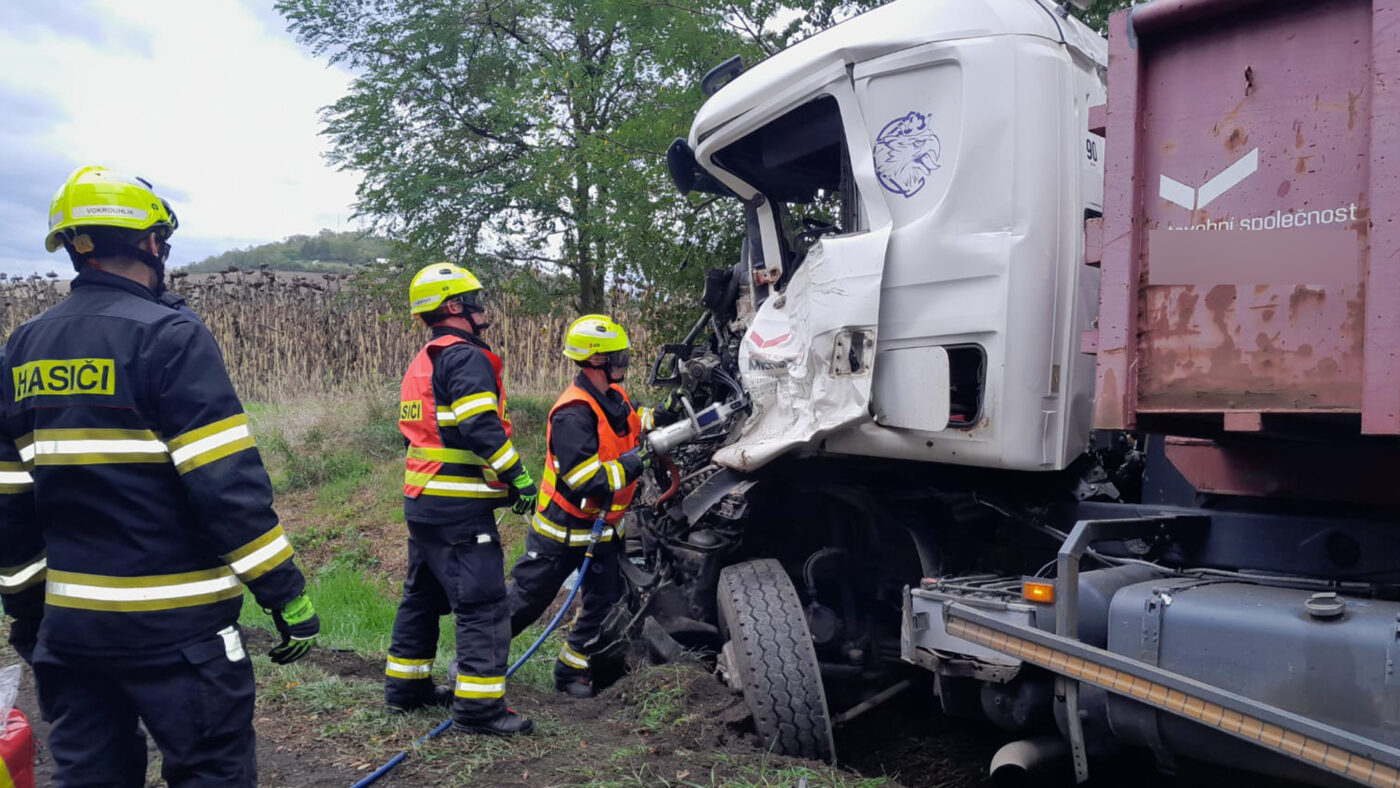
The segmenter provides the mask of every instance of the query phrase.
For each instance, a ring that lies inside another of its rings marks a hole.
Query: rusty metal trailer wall
[[[1395,217],[1400,195],[1400,0],[1157,0],[1111,18],[1105,216],[1086,235],[1103,239],[1101,303],[1097,333],[1085,346],[1098,349],[1095,426],[1104,429],[1151,428],[1189,422],[1222,431],[1264,432],[1298,414],[1338,414],[1349,433],[1400,435],[1400,233]]]

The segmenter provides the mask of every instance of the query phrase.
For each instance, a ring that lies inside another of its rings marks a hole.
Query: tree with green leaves
[[[607,310],[611,291],[640,296],[651,317],[691,310],[702,270],[734,263],[742,224],[732,200],[702,205],[676,196],[665,175],[664,152],[671,139],[685,135],[700,103],[699,79],[710,67],[737,53],[750,64],[878,2],[871,0],[730,0],[368,0],[278,0],[277,6],[302,44],[356,74],[349,93],[322,114],[333,163],[363,173],[356,210],[373,223],[376,233],[403,242],[405,268],[445,257],[461,262],[529,304],[545,309],[567,304],[579,312]],[[1085,17],[1099,25],[1106,10],[1128,0],[1099,0]]]
[[[1088,8],[1082,11],[1075,11],[1075,15],[1087,24],[1102,33],[1107,35],[1108,27],[1108,17],[1112,12],[1134,5],[1134,0],[1091,0]]]
[[[737,53],[752,61],[855,9],[844,0],[822,0],[796,13],[775,0],[744,0],[723,5],[691,0],[279,0],[277,7],[303,44],[357,74],[348,95],[324,110],[325,133],[332,139],[332,162],[364,173],[356,207],[382,234],[405,242],[418,261],[446,255],[539,304],[569,303],[579,312],[605,311],[610,289],[664,296],[684,290],[691,297],[705,267],[733,264],[740,223],[727,205],[701,211],[675,194],[665,175],[664,152],[671,139],[685,135],[701,101],[698,80],[714,64]]]

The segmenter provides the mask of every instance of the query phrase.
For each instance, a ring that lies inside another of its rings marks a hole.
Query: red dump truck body
[[[1085,344],[1098,346],[1095,427],[1195,435],[1196,440],[1247,433],[1298,432],[1299,425],[1325,425],[1332,435],[1400,435],[1400,148],[1400,2],[1393,0],[1241,2],[1237,0],[1161,0],[1114,15],[1111,21],[1101,302],[1097,333]],[[1253,483],[1201,477],[1200,463],[1191,479],[1207,490],[1266,494],[1288,474],[1280,467]]]

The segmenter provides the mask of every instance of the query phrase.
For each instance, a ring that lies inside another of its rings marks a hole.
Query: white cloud
[[[83,3],[6,3],[0,14],[0,237],[0,268],[9,271],[67,269],[67,260],[41,251],[47,198],[73,167],[95,162],[145,176],[173,204],[182,225],[173,240],[175,265],[229,248],[330,228],[348,229],[357,174],[333,171],[323,158],[328,142],[320,136],[319,109],[344,95],[351,76],[312,57],[275,23],[270,1],[189,0],[91,0]]]

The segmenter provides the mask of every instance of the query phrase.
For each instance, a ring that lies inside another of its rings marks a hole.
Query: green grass
[[[548,414],[554,400],[532,395],[510,395],[508,401],[508,412],[513,424],[513,443],[537,483],[541,477],[546,449],[545,440]]]
[[[366,579],[362,573],[348,567],[334,567],[310,576],[307,592],[316,607],[322,626],[318,647],[351,650],[364,655],[378,657],[387,653],[398,603],[397,588]],[[543,644],[534,656],[510,680],[539,689],[553,687],[553,664],[561,643],[559,636],[555,634]],[[455,653],[455,624],[452,615],[441,617],[435,673],[443,677]],[[260,610],[249,594],[245,594],[245,603],[240,620],[240,625],[275,631],[271,618]],[[513,663],[539,635],[546,622],[539,622],[512,640],[509,662]]]
[[[623,761],[635,758],[645,758],[650,752],[650,747],[643,743],[617,748],[608,758],[613,761]]]
[[[809,788],[878,788],[891,784],[885,777],[862,777],[831,767],[812,767],[770,764],[767,757],[760,758],[757,764],[752,763],[752,758],[739,759],[728,753],[715,753],[716,764],[733,763],[738,764],[739,776],[727,778],[719,782],[699,783],[703,785],[722,785],[728,788],[788,788],[799,785],[804,778]]]
[[[322,485],[338,484],[352,486],[370,474],[373,465],[362,449],[352,445],[343,445],[335,441],[322,426],[313,426],[297,438],[292,439],[280,433],[271,435],[264,444],[264,451],[277,461],[281,472],[273,476],[274,492],[287,492]]]
[[[318,643],[320,647],[352,650],[362,654],[380,656],[387,653],[398,602],[397,589],[390,584],[367,578],[363,572],[347,566],[334,566],[309,575],[307,592],[316,608],[322,628]],[[260,610],[251,596],[245,593],[245,603],[240,620],[241,625],[274,631],[271,618]],[[440,630],[438,666],[444,669],[455,646],[455,637],[450,617],[444,617]]]
[[[684,719],[686,714],[686,698],[688,690],[685,681],[693,671],[694,667],[683,662],[643,667],[635,674],[630,691],[622,698],[629,703],[643,729],[656,730],[672,726]]]
[[[303,552],[329,546],[331,555],[325,566],[307,566],[308,590],[322,621],[321,645],[372,655],[387,654],[402,578],[377,574],[376,546],[362,532],[366,523],[402,522],[401,472],[402,443],[392,411],[373,400],[361,400],[324,412],[298,432],[295,415],[286,406],[255,404],[249,407],[267,454],[279,495],[300,491],[312,501],[294,528],[293,544]],[[543,463],[545,426],[552,399],[516,394],[509,399],[516,448],[537,480]],[[512,680],[541,688],[552,687],[552,665],[560,643],[553,637]],[[517,516],[505,512],[502,517],[506,571],[524,551],[523,529]],[[453,617],[444,615],[440,622],[437,670],[445,670],[455,648]],[[249,598],[240,621],[245,625],[271,629],[271,621]],[[517,658],[543,629],[539,624],[512,641],[511,661]]]
[[[542,690],[553,689],[553,667],[562,642],[557,630],[516,673],[510,677],[510,682]],[[512,640],[508,663],[513,664],[539,636],[548,622],[542,621],[529,627],[517,637]]]
[[[266,656],[256,655],[252,658],[259,684],[258,715],[291,716],[303,721],[314,721],[318,749],[329,754],[334,752],[366,766],[377,766],[402,749],[412,749],[412,757],[396,775],[404,784],[472,785],[474,774],[501,761],[526,762],[539,759],[560,748],[576,746],[578,740],[588,738],[589,731],[563,720],[546,708],[530,713],[537,726],[537,735],[515,739],[473,738],[467,747],[460,738],[445,735],[413,749],[416,740],[441,722],[446,713],[440,709],[424,709],[404,715],[389,715],[382,708],[382,685],[377,681],[335,676],[310,661],[281,666],[273,664]],[[528,642],[523,635],[513,650],[522,650]],[[537,629],[527,635],[532,638],[538,633]]]
[[[385,392],[369,392],[294,404],[248,403],[246,407],[254,432],[273,481],[275,492],[281,493],[321,486],[340,485],[343,490],[369,475],[376,462],[402,458],[403,446],[396,420],[395,403],[388,402]]]
[[[273,480],[275,492],[282,493],[315,487],[328,498],[352,490],[368,476],[379,460],[402,460],[403,442],[392,404],[383,395],[352,397],[347,402],[327,403],[309,425],[301,424],[295,408],[279,404],[250,402],[245,406]],[[507,408],[513,424],[513,442],[532,475],[538,480],[543,467],[547,418],[554,399],[528,394],[510,395]]]
[[[263,680],[259,696],[261,702],[294,706],[301,711],[322,713],[348,709],[364,708],[378,711],[383,692],[376,684],[364,681],[344,680],[313,664],[302,662],[276,666],[266,655],[252,655],[255,674]]]

